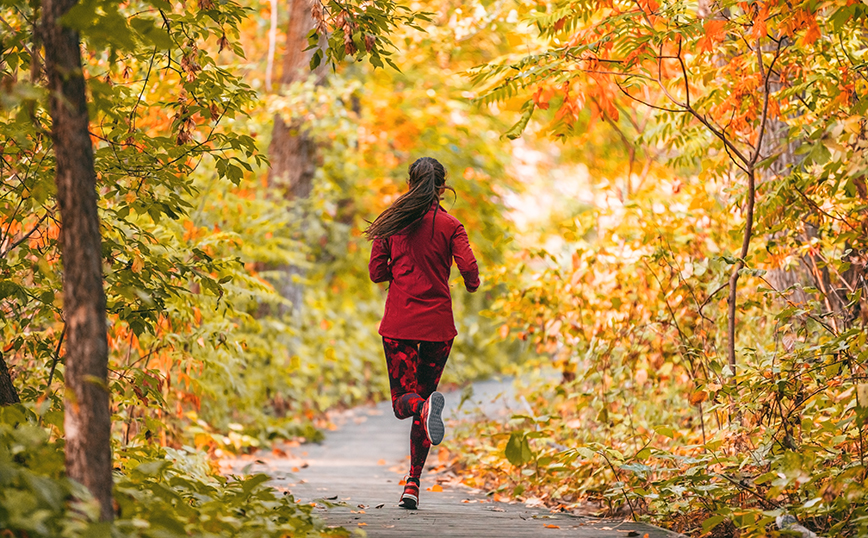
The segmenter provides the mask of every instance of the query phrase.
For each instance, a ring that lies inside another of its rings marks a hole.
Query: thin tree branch
[[[721,285],[708,295],[706,299],[702,303],[699,307],[698,311],[699,315],[710,322],[712,322],[712,320],[704,315],[702,311],[703,309],[715,295],[728,286],[729,286],[729,280]]]
[[[615,83],[619,90],[631,99],[642,104],[651,108],[668,112],[679,113],[684,113],[689,111],[683,110],[671,109],[654,105],[640,99],[630,94],[616,81]]]
[[[47,212],[34,226],[33,228],[18,240],[11,244],[4,250],[0,254],[0,258],[4,258],[14,249],[21,244],[29,239],[39,228],[49,215]]]
[[[46,387],[49,390],[54,376],[56,367],[58,363],[61,346],[63,342],[66,330],[66,325],[64,325],[63,329],[61,334],[53,357],[50,373]]]

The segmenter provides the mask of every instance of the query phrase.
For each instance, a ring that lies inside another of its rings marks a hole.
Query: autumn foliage
[[[80,1],[66,20],[82,37],[97,179],[106,293],[118,532],[133,536],[211,534],[256,536],[331,532],[289,498],[277,498],[261,476],[228,479],[215,472],[213,458],[266,446],[275,439],[316,439],[333,409],[380,399],[387,387],[377,330],[384,292],[366,279],[368,245],[359,231],[405,189],[407,165],[423,153],[441,160],[458,195],[443,204],[465,224],[482,266],[484,293],[456,300],[457,340],[445,381],[450,387],[495,371],[518,371],[527,412],[507,422],[466,423],[442,455],[467,483],[505,499],[647,519],[695,536],[772,536],[785,513],[825,536],[858,536],[868,529],[865,431],[868,403],[865,297],[868,242],[866,6],[858,2],[557,0],[549,2],[327,2],[312,10],[311,65],[331,67],[324,85],[309,81],[269,90],[265,74],[274,61],[268,48],[272,2]],[[63,474],[64,317],[59,252],[65,229],[58,216],[41,41],[33,30],[39,5],[15,0],[0,7],[0,141],[0,327],[2,356],[23,403],[0,409],[0,488],[34,500],[21,505],[0,494],[0,522],[29,535],[87,535],[97,524],[87,493]],[[269,187],[265,152],[275,115],[305,128],[318,147],[311,197],[289,201]],[[290,316],[275,267],[302,267],[303,304]],[[239,517],[229,522],[213,516],[228,508]]]
[[[585,207],[573,208],[571,221],[556,215],[536,243],[558,230],[564,241],[521,251],[513,274],[524,283],[499,302],[499,313],[511,319],[509,334],[534,344],[542,360],[560,374],[527,386],[528,413],[507,424],[478,424],[454,449],[466,455],[456,463],[476,484],[547,505],[574,508],[594,498],[606,512],[653,518],[685,533],[719,536],[767,536],[777,531],[776,518],[789,513],[821,534],[855,536],[865,533],[865,426],[868,391],[865,366],[866,191],[865,187],[866,105],[865,48],[856,35],[864,35],[864,5],[853,2],[809,3],[773,2],[570,2],[525,6],[527,26],[538,36],[528,54],[504,56],[474,70],[483,102],[506,105],[525,98],[521,117],[508,136],[544,134],[585,146],[570,153],[590,166]],[[486,436],[499,441],[492,446],[473,439]]]

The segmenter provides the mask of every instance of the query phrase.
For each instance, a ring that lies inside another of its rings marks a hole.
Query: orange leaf
[[[705,36],[700,39],[697,43],[697,46],[700,52],[712,52],[715,44],[722,42],[726,36],[725,28],[727,20],[711,20],[706,22],[704,26]]]
[[[657,11],[659,7],[659,3],[655,0],[639,0],[638,2],[641,8],[644,12],[648,14],[652,14]]]
[[[545,110],[549,108],[549,101],[555,92],[551,89],[543,86],[539,86],[537,90],[533,96],[533,100],[537,107],[541,109]]]
[[[558,529],[560,529],[561,528],[557,525],[551,524],[544,524],[545,528]]]
[[[701,403],[707,399],[708,393],[704,391],[695,391],[690,395],[689,400],[692,405],[697,405]]]
[[[436,484],[432,486],[428,488],[427,487],[427,491],[436,492],[442,492],[443,490],[442,486],[438,485],[440,484]]]
[[[821,37],[821,33],[817,23],[814,15],[806,13],[805,16],[805,20],[807,28],[805,35],[803,39],[804,43],[809,45],[814,43],[816,41]]]
[[[756,39],[759,39],[766,36],[767,32],[767,26],[766,21],[768,18],[768,5],[764,5],[757,13],[754,19],[753,27],[750,34]]]

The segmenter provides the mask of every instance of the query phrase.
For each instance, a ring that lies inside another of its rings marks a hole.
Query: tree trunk
[[[285,198],[291,200],[305,200],[310,196],[317,165],[317,144],[302,122],[294,121],[287,124],[278,113],[275,117],[269,152],[271,167],[269,174],[269,186],[280,189]],[[310,72],[309,65],[314,50],[304,51],[308,46],[307,35],[314,27],[310,0],[288,0],[287,8],[289,14],[286,49],[280,83],[283,88],[295,82],[302,81],[313,75],[316,85],[324,82],[325,64]],[[279,267],[281,276],[278,289],[282,296],[292,303],[292,310],[297,316],[303,297],[303,286],[298,280],[304,277],[303,268],[295,266]],[[302,220],[308,217],[302,212]],[[302,221],[302,231],[306,228]]]
[[[1,352],[0,355],[0,405],[8,405],[18,403],[20,402],[17,392],[12,382],[10,374]]]
[[[102,520],[113,519],[109,393],[107,383],[107,333],[105,313],[106,302],[101,271],[101,249],[93,150],[91,142],[79,37],[76,31],[60,26],[59,19],[75,4],[77,0],[42,0],[42,35],[45,46],[45,65],[50,95],[50,109],[56,166],[57,197],[60,211],[63,273],[63,308],[66,328],[65,376],[67,388],[65,400],[66,465],[68,475],[87,487],[100,504]]]
[[[276,114],[269,151],[271,166],[269,174],[269,184],[284,188],[285,196],[289,199],[302,199],[309,196],[312,188],[312,180],[316,170],[316,144],[301,122],[286,123],[280,114]],[[310,6],[310,0],[288,0],[289,21],[287,30],[286,49],[280,83],[283,88],[295,82],[306,80],[309,76],[313,76],[317,84],[324,82],[324,63],[311,72],[309,66],[313,51],[304,51],[308,46],[307,35],[314,27]]]

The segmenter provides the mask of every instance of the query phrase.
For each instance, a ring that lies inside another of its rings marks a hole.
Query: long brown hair
[[[388,208],[375,219],[364,232],[365,236],[370,240],[381,238],[387,238],[398,233],[421,220],[438,198],[438,192],[441,187],[454,191],[451,187],[445,186],[446,172],[442,164],[432,157],[422,157],[414,162],[409,169],[409,191],[401,196]]]

